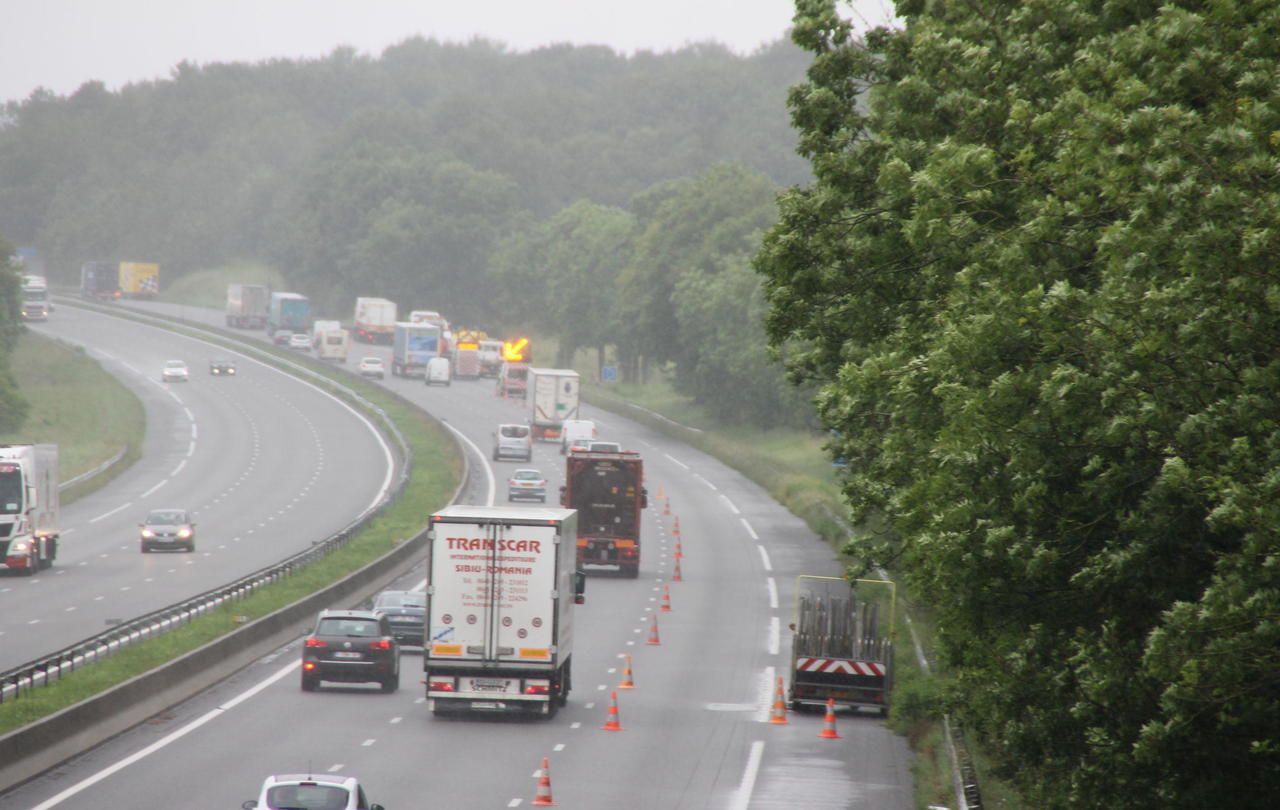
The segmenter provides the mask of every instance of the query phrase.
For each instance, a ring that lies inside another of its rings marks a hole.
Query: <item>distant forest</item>
[[[169,80],[132,84],[115,93],[91,81],[66,98],[40,92],[5,107],[0,127],[0,235],[13,244],[37,246],[46,256],[53,282],[75,283],[80,264],[88,259],[158,261],[168,283],[192,271],[242,260],[267,261],[326,312],[344,315],[356,295],[385,295],[408,307],[440,309],[456,319],[497,330],[535,327],[563,336],[567,349],[616,347],[632,375],[659,364],[675,370],[689,393],[707,400],[698,380],[743,374],[749,387],[763,386],[760,403],[725,403],[745,418],[768,423],[790,406],[781,375],[765,358],[758,279],[748,265],[762,234],[776,219],[775,195],[784,187],[810,179],[785,107],[789,88],[803,80],[809,56],[782,40],[746,57],[709,43],[669,53],[624,56],[602,47],[557,46],[521,54],[484,40],[458,45],[412,38],[372,59],[342,48],[319,60],[176,66]],[[715,337],[717,322],[751,346],[748,361],[734,373],[722,366],[742,345],[698,348]]]

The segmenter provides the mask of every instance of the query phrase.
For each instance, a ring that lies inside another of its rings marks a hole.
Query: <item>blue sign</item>
[[[602,381],[608,383],[615,383],[618,379],[618,371],[617,366],[607,365],[602,368]]]

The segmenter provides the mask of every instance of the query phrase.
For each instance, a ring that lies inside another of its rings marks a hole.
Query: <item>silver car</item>
[[[162,370],[162,382],[189,382],[189,370],[187,365],[184,361],[178,360],[171,360],[166,362]]]

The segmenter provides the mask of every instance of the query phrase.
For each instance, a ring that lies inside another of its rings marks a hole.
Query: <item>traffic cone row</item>
[[[534,806],[558,806],[552,796],[549,772],[549,758],[543,757],[536,794],[532,804]]]
[[[663,593],[661,607],[661,612],[672,612],[669,590],[669,586],[664,584],[663,589]]]
[[[664,507],[663,516],[671,516],[670,505],[670,501],[669,497],[664,497]]]
[[[675,551],[674,556],[677,560],[683,558],[682,544],[680,540],[677,540],[675,544]]]
[[[646,643],[651,646],[657,646],[661,644],[659,633],[657,614],[653,614],[649,637]]]
[[[674,571],[671,580],[673,582],[682,582],[683,580],[680,558],[676,558],[675,562]]]
[[[612,731],[618,731],[622,730],[617,700],[617,691],[611,692],[611,699],[606,722],[602,728],[603,730]]]
[[[774,703],[769,723],[773,724],[788,724],[783,694],[783,678],[779,675],[777,682]]]
[[[680,528],[680,524],[678,515],[674,519],[674,523],[672,532],[674,536],[679,537],[681,533]]]
[[[624,667],[622,679],[618,686],[619,689],[635,689],[631,664],[632,660],[631,655],[624,655],[626,663]]]

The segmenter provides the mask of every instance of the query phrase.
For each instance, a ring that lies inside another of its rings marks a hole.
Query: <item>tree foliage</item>
[[[906,29],[874,32],[858,43],[830,0],[799,0],[793,38],[816,57],[789,104],[816,182],[790,192],[756,262],[766,280],[771,338],[803,344],[790,365],[796,376],[820,384],[819,407],[851,469],[845,488],[856,517],[881,512],[893,531],[853,542],[860,557],[895,563],[915,590],[936,600],[943,656],[955,676],[954,707],[1003,760],[1034,806],[1135,808],[1274,805],[1280,801],[1280,481],[1280,409],[1280,286],[1277,275],[1280,7],[1257,2],[899,2]]]
[[[0,432],[8,432],[18,429],[24,423],[28,410],[28,403],[21,395],[9,370],[9,359],[18,336],[23,329],[21,317],[21,286],[19,268],[13,261],[14,252],[12,247],[0,237]]]

